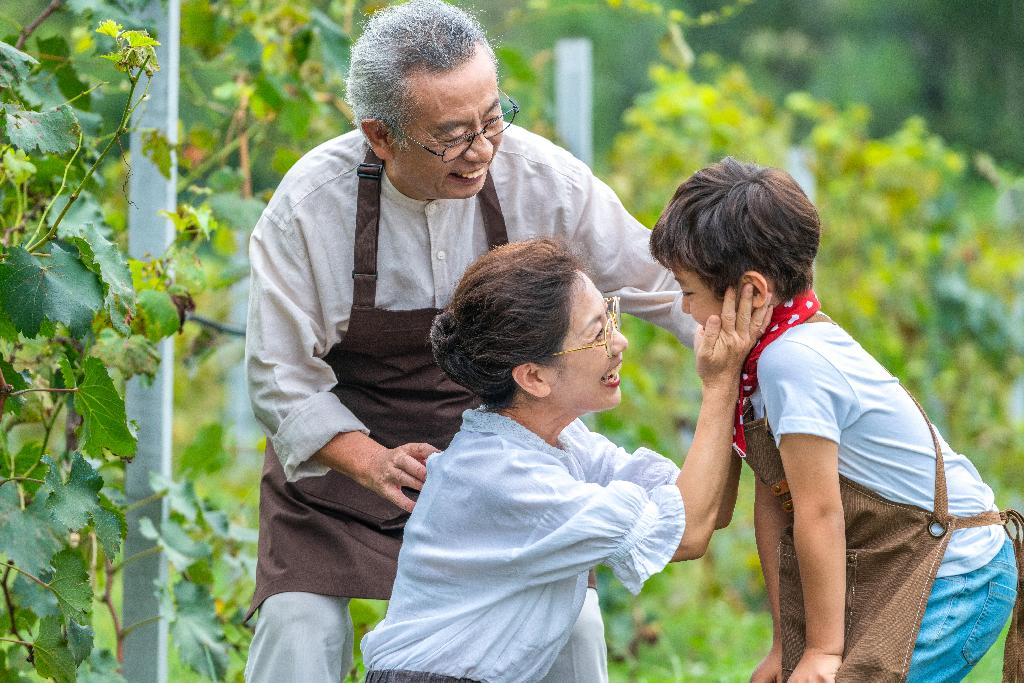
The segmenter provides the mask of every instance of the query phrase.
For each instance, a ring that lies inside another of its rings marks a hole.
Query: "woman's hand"
[[[839,668],[842,663],[842,656],[811,650],[806,650],[797,665],[792,675],[789,679],[789,683],[834,683]]]
[[[782,677],[781,662],[782,664],[781,647],[773,643],[771,650],[758,665],[751,676],[750,683],[781,683]]]
[[[737,301],[735,288],[729,288],[724,296],[721,316],[711,315],[703,327],[698,328],[696,336],[696,366],[698,374],[705,385],[714,384],[723,384],[731,388],[738,386],[738,374],[744,360],[763,333],[771,314],[772,306],[767,305],[753,311],[753,285],[745,284]]]

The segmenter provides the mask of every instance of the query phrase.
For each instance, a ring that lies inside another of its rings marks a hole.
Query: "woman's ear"
[[[360,122],[360,127],[375,154],[384,161],[390,161],[394,156],[393,150],[395,142],[387,126],[379,120],[373,119],[366,119]]]
[[[513,379],[524,392],[535,398],[543,398],[549,395],[552,389],[550,381],[550,368],[534,363],[523,363],[513,368],[512,373]]]
[[[755,271],[747,271],[741,276],[740,287],[748,283],[754,287],[753,308],[759,308],[771,302],[774,295],[774,284],[759,272]]]

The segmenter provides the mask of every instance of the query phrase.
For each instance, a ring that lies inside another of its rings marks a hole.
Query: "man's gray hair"
[[[438,0],[413,0],[407,3],[386,8],[377,12],[368,20],[360,37],[352,47],[349,73],[346,82],[346,99],[353,112],[354,123],[358,127],[363,120],[375,119],[384,123],[392,133],[402,139],[401,130],[409,121],[408,77],[415,72],[444,73],[463,65],[473,57],[478,46],[483,47],[496,66],[496,59],[479,22],[464,11]]]

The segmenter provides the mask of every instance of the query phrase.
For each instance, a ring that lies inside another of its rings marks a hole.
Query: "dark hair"
[[[580,274],[587,271],[580,257],[563,243],[549,239],[533,239],[497,247],[475,261],[464,273],[449,304],[433,321],[430,338],[435,361],[452,380],[478,394],[489,409],[505,408],[513,403],[518,390],[511,371],[517,366],[529,362],[545,364],[554,362],[553,354],[560,350],[570,327],[573,292],[581,283]]]
[[[728,158],[704,168],[682,183],[656,223],[650,239],[651,253],[665,268],[691,270],[720,297],[726,289],[739,283],[743,272],[754,270],[774,281],[778,298],[785,300],[810,288],[813,283],[813,264],[820,242],[820,222],[817,210],[793,178],[784,171],[743,162]]]

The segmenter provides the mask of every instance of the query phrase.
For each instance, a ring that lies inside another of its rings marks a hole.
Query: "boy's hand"
[[[842,663],[842,656],[824,653],[806,649],[788,683],[834,683],[839,668]]]
[[[782,673],[781,664],[782,660],[781,653],[781,647],[773,643],[771,650],[758,665],[751,676],[750,683],[781,683],[782,679]]]

